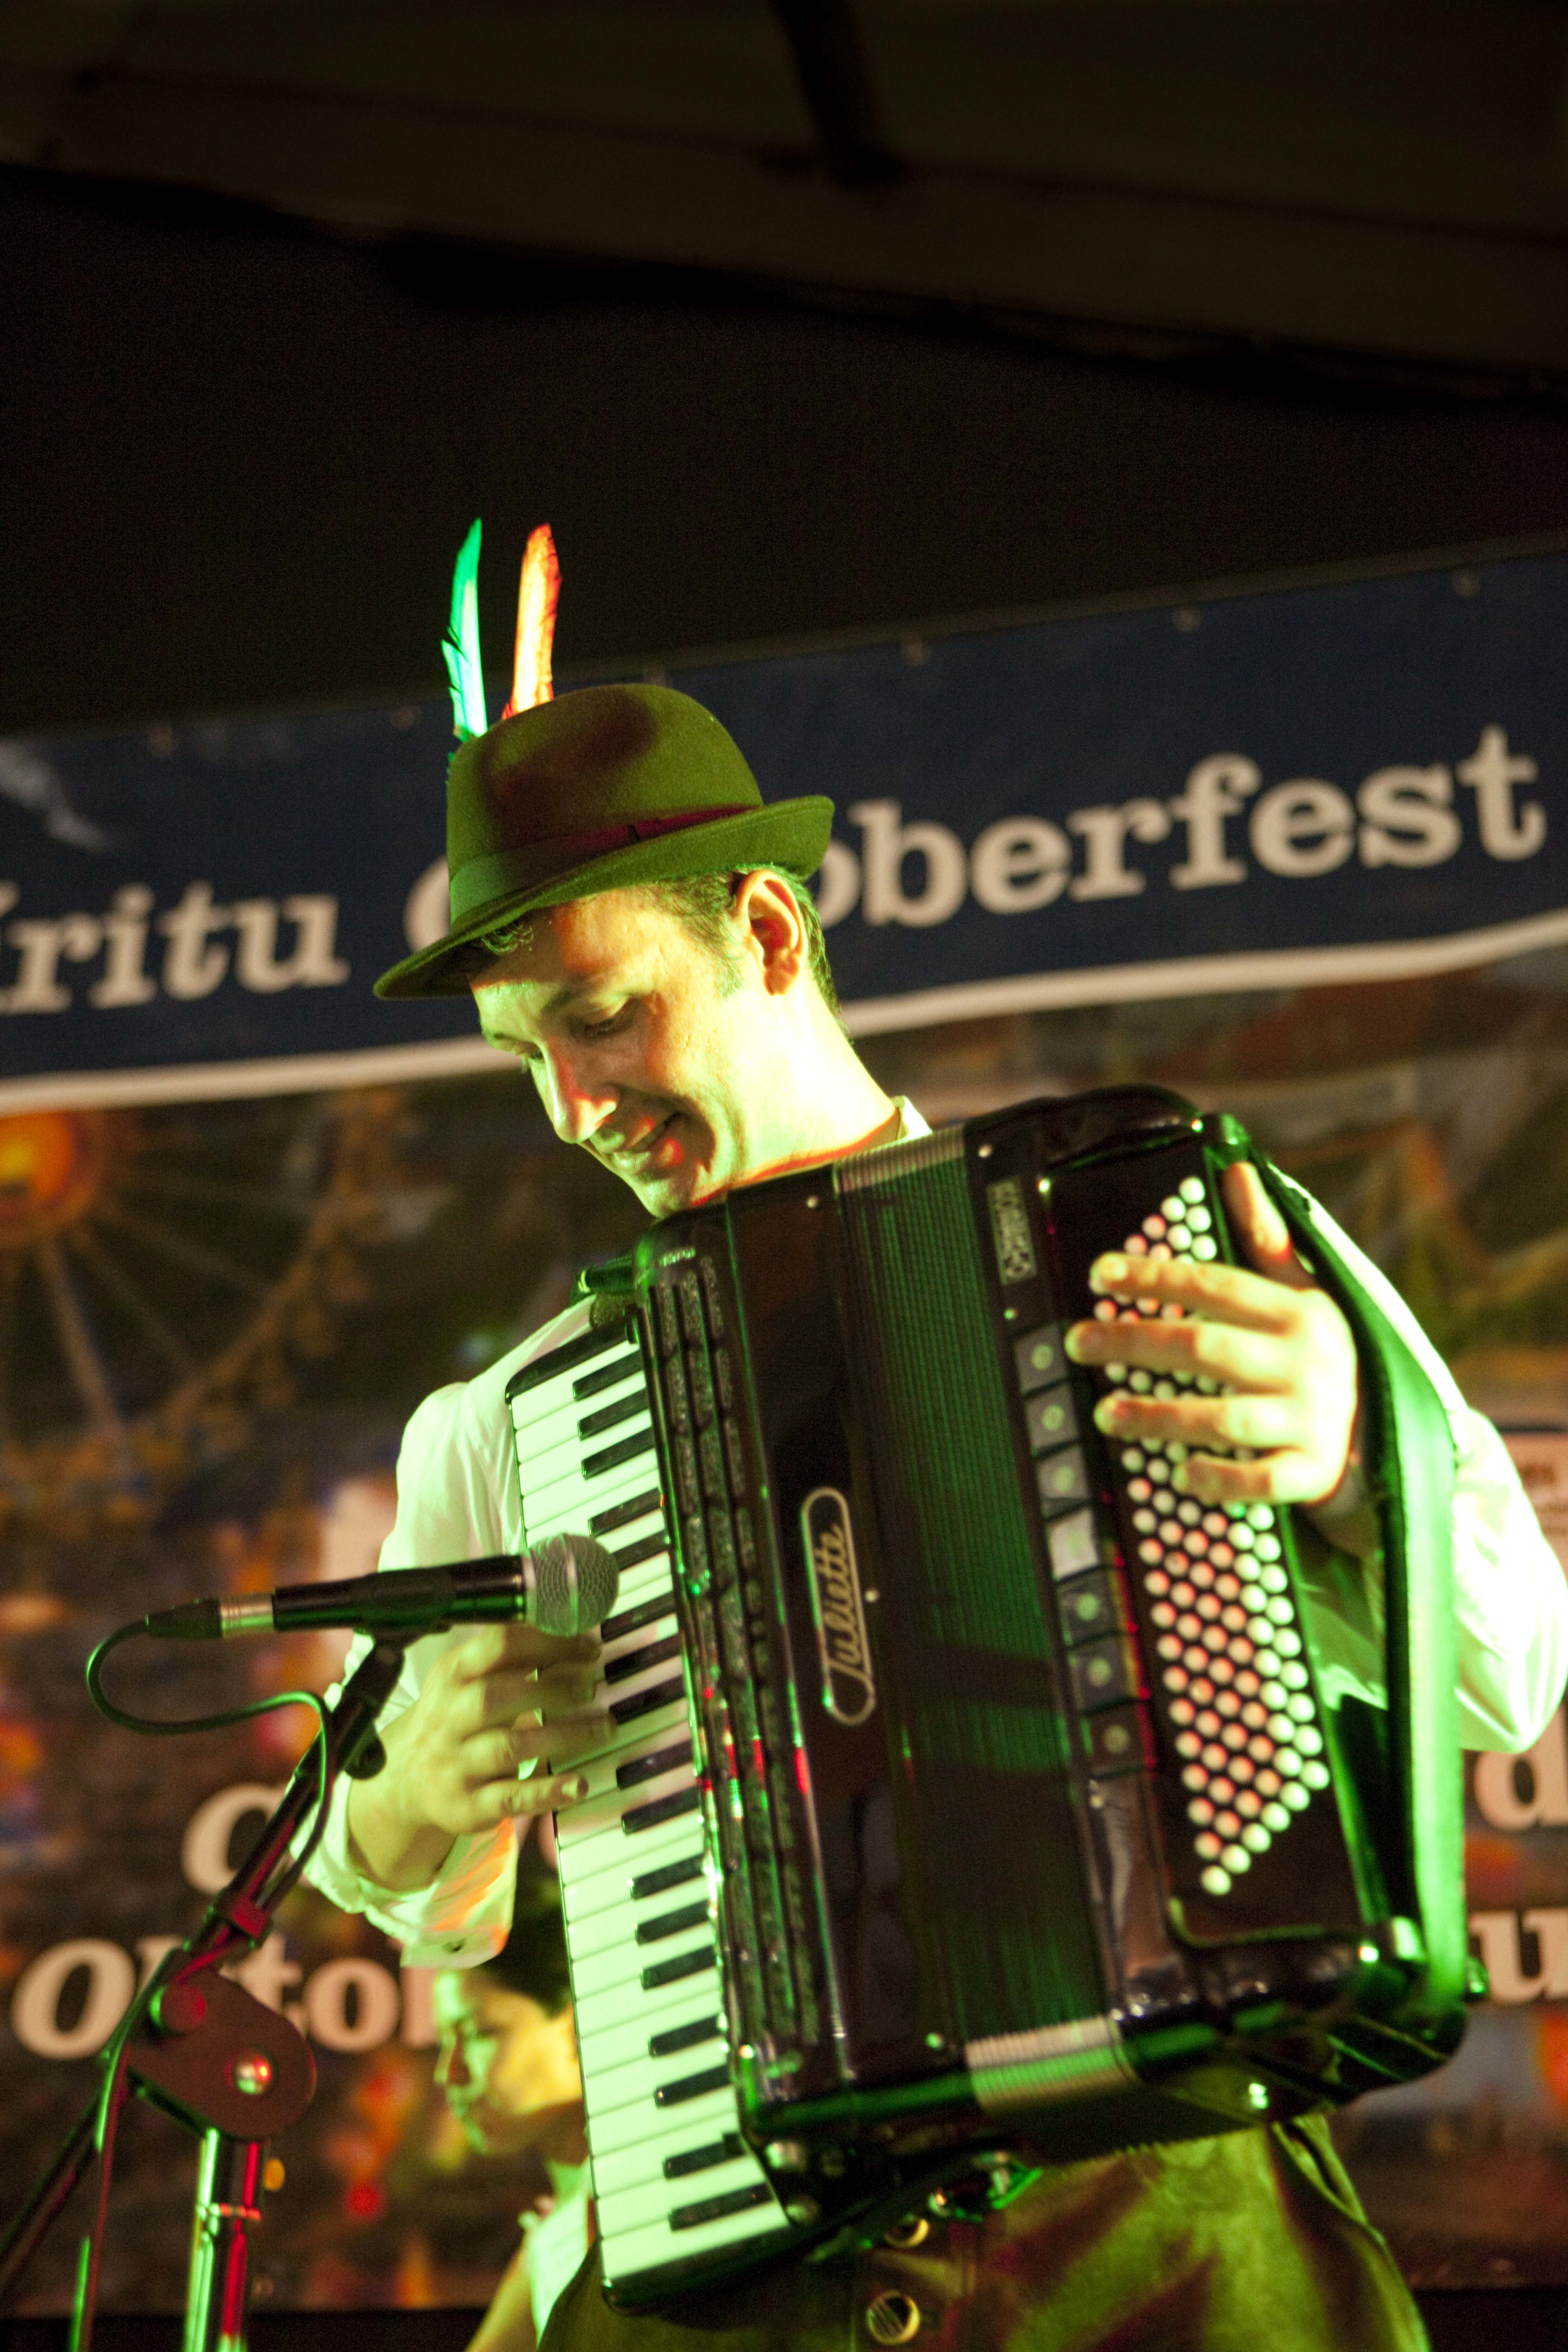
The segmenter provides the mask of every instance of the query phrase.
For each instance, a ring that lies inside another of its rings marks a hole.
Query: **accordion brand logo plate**
[[[1037,1269],[1033,1239],[1022,1184],[1016,1177],[1010,1177],[990,1183],[986,1188],[994,1243],[1000,1281],[1005,1286],[1034,1279]]]
[[[809,1493],[801,1508],[801,1523],[823,1678],[823,1703],[827,1713],[841,1724],[853,1727],[867,1722],[878,1705],[847,1498],[838,1490],[825,1486]]]

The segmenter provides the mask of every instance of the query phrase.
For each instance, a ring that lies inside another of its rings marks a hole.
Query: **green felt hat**
[[[465,992],[468,982],[452,968],[455,950],[531,911],[616,887],[697,875],[775,866],[810,876],[821,863],[829,837],[834,803],[816,795],[765,805],[745,760],[720,721],[694,699],[672,689],[647,685],[607,685],[581,689],[518,712],[463,743],[451,760],[447,788],[450,927],[446,936],[393,966],[374,985],[380,998],[405,998]]]
[[[482,525],[475,520],[456,562],[449,628],[444,647],[460,747],[450,761],[447,784],[448,931],[395,965],[374,984],[380,998],[407,998],[466,992],[458,950],[534,909],[632,885],[777,865],[806,877],[819,866],[829,840],[833,803],[816,795],[766,806],[741,751],[714,716],[684,694],[648,685],[605,685],[552,698],[551,652],[560,572],[548,524],[531,532],[523,559],[511,697],[499,723],[489,726],[479,633],[477,583]]]

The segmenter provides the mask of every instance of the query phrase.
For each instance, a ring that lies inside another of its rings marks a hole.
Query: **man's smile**
[[[628,1140],[621,1140],[600,1151],[599,1155],[611,1164],[618,1161],[635,1165],[648,1159],[669,1131],[679,1114],[672,1110],[662,1119],[647,1128],[639,1135]]]

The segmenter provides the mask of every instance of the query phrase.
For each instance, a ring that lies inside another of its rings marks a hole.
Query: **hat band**
[[[581,862],[665,835],[738,815],[762,813],[756,805],[737,804],[698,809],[666,815],[630,819],[591,831],[543,840],[518,849],[497,852],[468,861],[451,876],[449,886],[450,921],[456,924],[496,899],[555,879]]]

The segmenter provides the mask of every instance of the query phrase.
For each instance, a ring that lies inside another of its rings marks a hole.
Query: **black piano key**
[[[622,1818],[622,1827],[626,1834],[633,1835],[651,1830],[665,1822],[700,1810],[700,1795],[698,1788],[693,1787],[628,1811]]]
[[[647,1492],[593,1516],[588,1521],[588,1532],[596,1538],[661,1507],[661,1494],[657,1486]]]
[[[700,1877],[704,1873],[705,1856],[700,1849],[691,1855],[634,1877],[630,1883],[629,1896],[633,1902],[644,1900]]]
[[[662,2167],[667,2179],[686,2177],[737,2158],[746,2154],[745,2143],[738,2133],[728,2133],[721,2140],[666,2158]]]
[[[599,1628],[601,1642],[609,1643],[676,1613],[673,1591],[667,1591],[643,1603],[605,1619]],[[661,1549],[665,1539],[662,1536],[656,1539]],[[624,1555],[613,1555],[624,1566]]]
[[[683,2025],[651,2036],[648,2044],[648,2056],[655,2059],[674,2054],[709,2041],[720,2038],[723,2029],[721,2020],[715,2014],[689,2021]]]
[[[668,1549],[668,1537],[662,1528],[613,1552],[618,1570],[623,1573]]]
[[[644,1990],[653,1990],[717,1968],[717,1949],[712,1944],[706,1944],[690,1951],[648,1966],[642,1970],[640,1982]]]
[[[704,1900],[660,1914],[640,1924],[636,1930],[635,1940],[639,1945],[649,1944],[701,1925],[710,1918],[708,1903]]]
[[[721,2065],[659,2086],[655,2094],[655,2105],[662,2107],[672,2107],[713,2092],[730,2087],[731,2077],[727,2064]]]
[[[683,1678],[676,1677],[622,1700],[610,1703],[606,1711],[618,1725],[623,1725],[667,1705],[685,1700],[685,1685]]]
[[[624,1318],[600,1330],[594,1330],[557,1349],[552,1349],[513,1375],[507,1387],[508,1398],[523,1395],[537,1386],[556,1379],[580,1363],[586,1363],[616,1348],[624,1348],[627,1339],[635,1338],[635,1328],[629,1311]],[[626,1357],[627,1370],[635,1367],[638,1360],[634,1352]]]
[[[669,2215],[669,2226],[673,2231],[692,2228],[773,2201],[773,2191],[763,2182],[701,2203],[677,2209]]]
[[[607,1684],[619,1683],[652,1667],[681,1656],[681,1645],[679,1633],[673,1633],[660,1640],[623,1654],[609,1662],[605,1670],[605,1679]]]
[[[578,1423],[578,1435],[583,1441],[599,1435],[604,1432],[648,1410],[646,1385],[640,1382],[631,1393],[584,1416]]]
[[[638,1355],[632,1353],[611,1364],[602,1367],[574,1381],[572,1390],[574,1401],[582,1401],[616,1384],[642,1370]]]
[[[693,1758],[689,1738],[682,1738],[650,1754],[627,1762],[617,1769],[616,1778],[617,1787],[626,1788],[659,1775],[682,1764],[690,1764]]]
[[[628,1462],[644,1453],[651,1453],[656,1444],[651,1423],[647,1428],[601,1451],[584,1456],[580,1466],[580,1475],[585,1480],[590,1480]]]

